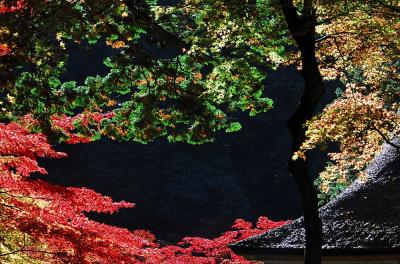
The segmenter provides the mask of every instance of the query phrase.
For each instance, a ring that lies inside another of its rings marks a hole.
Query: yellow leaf
[[[112,44],[112,48],[117,49],[126,47],[126,46],[125,42],[121,41],[117,41]]]

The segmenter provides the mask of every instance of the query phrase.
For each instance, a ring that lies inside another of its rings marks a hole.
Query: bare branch
[[[386,143],[399,150],[400,150],[400,146],[390,141],[390,139],[385,135],[377,128],[375,127],[377,126],[372,125],[372,129],[378,133],[384,140]]]

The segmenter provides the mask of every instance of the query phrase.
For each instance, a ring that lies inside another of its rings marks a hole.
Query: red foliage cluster
[[[51,121],[54,129],[60,130],[63,134],[67,136],[67,139],[64,140],[65,143],[72,144],[87,143],[93,141],[93,137],[96,132],[100,131],[100,124],[103,119],[109,119],[113,117],[114,113],[110,112],[110,113],[86,112],[70,117],[65,115],[57,116],[52,116]],[[29,114],[19,119],[19,123],[24,127],[32,130],[34,128],[39,126],[39,121],[34,118]],[[84,133],[80,133],[77,128],[79,127],[86,132]]]
[[[193,237],[187,237],[176,246],[172,245],[161,247],[151,233],[143,230],[132,231],[103,224],[89,219],[84,213],[88,212],[113,213],[122,208],[132,208],[134,204],[126,202],[113,202],[112,199],[85,188],[75,188],[52,185],[42,180],[30,178],[30,174],[35,172],[46,174],[45,169],[39,166],[36,157],[43,157],[59,158],[67,155],[64,153],[56,152],[48,143],[43,135],[30,133],[22,126],[14,123],[0,125],[0,209],[2,213],[0,220],[0,231],[19,234],[29,237],[29,243],[24,239],[16,244],[16,248],[11,248],[10,252],[0,253],[0,261],[2,256],[20,252],[36,259],[42,260],[48,263],[183,263],[249,263],[245,259],[234,254],[226,245],[264,232],[282,225],[287,222],[274,222],[265,217],[260,217],[254,229],[250,223],[240,219],[233,224],[234,231],[230,231],[213,240]],[[74,118],[60,118],[53,119],[55,125],[68,131],[73,130]],[[85,125],[94,122],[100,122],[104,115],[79,116],[79,120]]]
[[[22,9],[26,6],[26,4],[25,0],[18,0],[16,1],[1,1],[0,4],[0,14],[16,12]],[[13,3],[8,3],[10,2],[15,2]]]
[[[52,117],[52,121],[54,126],[62,130],[68,137],[67,143],[71,144],[86,143],[90,142],[92,134],[81,134],[75,132],[77,124],[82,127],[88,128],[91,126],[99,126],[101,120],[110,118],[114,115],[112,112],[107,114],[99,113],[86,112],[73,117],[61,116],[56,116]]]
[[[8,55],[11,51],[11,49],[7,46],[9,45],[3,44],[0,43],[0,57],[3,56],[4,56]]]
[[[244,263],[251,263],[242,257],[234,254],[228,246],[230,244],[257,235],[267,232],[267,231],[281,226],[289,222],[287,221],[281,221],[275,222],[263,216],[259,218],[255,228],[253,228],[253,224],[242,219],[236,220],[232,228],[236,230],[226,232],[222,235],[214,239],[208,239],[196,237],[185,237],[182,242],[178,243],[178,246],[168,246],[161,248],[162,254],[160,256],[159,263],[202,263],[206,264],[223,263]]]
[[[111,199],[86,188],[67,188],[50,184],[42,180],[32,179],[29,175],[34,172],[45,174],[45,170],[39,166],[36,160],[37,157],[49,157],[58,158],[66,155],[53,150],[43,135],[30,133],[19,125],[13,123],[6,125],[0,123],[0,204],[2,215],[0,222],[0,231],[5,232],[21,232],[29,236],[35,243],[27,244],[21,240],[21,246],[16,251],[26,252],[30,254],[40,253],[33,256],[54,263],[62,262],[73,263],[107,263],[111,262],[118,263],[128,262],[142,253],[142,249],[150,246],[155,247],[152,236],[146,232],[132,233],[127,230],[106,225],[88,219],[84,213],[91,211],[105,213],[115,213],[118,209],[134,207],[132,203],[123,202],[115,203]]]

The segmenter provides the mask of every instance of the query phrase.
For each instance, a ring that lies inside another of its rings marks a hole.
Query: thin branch
[[[334,38],[338,36],[345,35],[360,35],[364,37],[363,34],[362,34],[358,32],[345,31],[341,32],[338,32],[322,36],[320,38],[316,39],[316,42],[320,42],[329,38]]]
[[[51,252],[43,250],[42,250],[25,249],[23,247],[16,250],[9,252],[5,253],[1,253],[0,256],[1,257],[3,257],[15,254],[21,252],[27,252],[40,253],[45,254],[58,255],[61,253],[59,252]]]
[[[0,195],[6,195],[13,198],[23,198],[36,200],[40,200],[51,201],[52,199],[45,197],[37,197],[22,195],[16,195],[9,193],[11,192],[4,191],[0,191]]]
[[[25,211],[25,210],[16,206],[3,203],[0,203],[0,207],[2,206],[13,209],[21,211]]]
[[[390,141],[390,139],[385,135],[377,128],[372,123],[372,129],[378,133],[384,140],[386,143],[399,150],[400,150],[400,146]]]
[[[308,16],[312,16],[314,14],[313,1],[314,0],[304,0],[303,3],[303,15]]]
[[[399,13],[400,13],[400,7],[399,7],[386,3],[382,0],[377,0],[378,3],[384,7],[394,12]]]

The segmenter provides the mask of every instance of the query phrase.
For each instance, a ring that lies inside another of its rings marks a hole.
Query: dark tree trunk
[[[305,130],[304,125],[307,120],[311,119],[324,91],[323,82],[315,55],[315,16],[312,7],[312,1],[304,1],[304,9],[301,15],[298,14],[291,0],[281,0],[281,5],[289,30],[301,52],[302,58],[302,69],[301,73],[305,83],[304,91],[298,108],[294,115],[288,120],[288,124],[293,140],[292,148],[293,152],[297,151],[305,139]],[[321,264],[322,230],[322,223],[319,216],[318,209],[318,197],[312,181],[308,176],[307,165],[307,159],[304,160],[300,158],[296,160],[289,159],[289,170],[295,179],[301,195],[304,214],[306,241],[304,257],[307,264]]]

